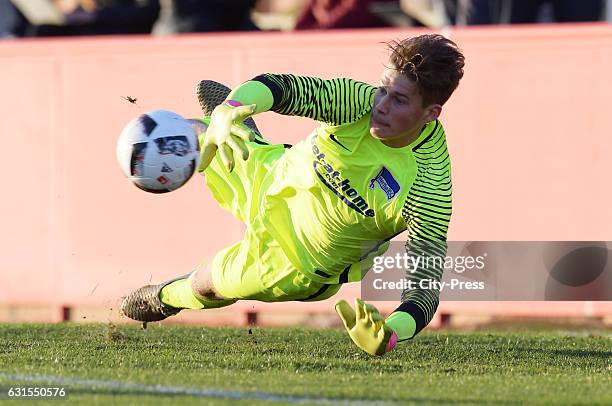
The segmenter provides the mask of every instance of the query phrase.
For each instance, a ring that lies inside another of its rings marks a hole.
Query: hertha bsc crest
[[[390,201],[400,190],[400,186],[393,176],[390,171],[383,166],[376,176],[370,180],[369,188],[374,189],[377,183],[385,193]]]

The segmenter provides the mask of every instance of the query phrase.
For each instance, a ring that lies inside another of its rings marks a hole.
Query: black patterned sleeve
[[[417,175],[404,204],[402,213],[408,229],[409,237],[406,247],[408,255],[420,257],[419,266],[407,272],[407,279],[414,281],[412,285],[418,288],[403,291],[402,296],[402,304],[395,310],[409,313],[416,321],[416,334],[430,322],[439,304],[439,289],[429,281],[441,281],[447,249],[447,232],[452,210],[452,191],[450,161],[443,129],[438,121],[435,127],[421,143],[413,148],[413,153],[417,162]],[[430,280],[420,285],[422,280]]]
[[[251,79],[260,82],[267,86],[272,92],[274,100],[271,110],[281,114],[308,117],[332,125],[338,125],[353,122],[361,118],[371,110],[376,87],[365,83],[346,78],[326,80],[314,77],[299,76],[288,74],[264,74]]]

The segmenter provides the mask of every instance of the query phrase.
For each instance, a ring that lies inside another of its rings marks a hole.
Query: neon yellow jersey
[[[291,262],[299,269],[313,279],[333,283],[359,279],[362,275],[354,276],[355,264],[365,259],[369,250],[379,251],[387,248],[381,244],[408,228],[410,239],[445,241],[451,213],[451,189],[450,166],[444,131],[439,121],[432,122],[424,127],[418,139],[410,145],[402,148],[390,148],[371,136],[369,130],[370,115],[376,87],[348,79],[323,80],[318,78],[266,74],[256,78],[271,89],[274,97],[273,111],[283,114],[306,116],[322,122],[307,138],[289,149],[275,165],[262,204],[262,216],[265,226],[281,246]],[[366,261],[356,272],[360,273],[370,268]],[[442,270],[435,270],[440,274],[420,276],[439,278]]]

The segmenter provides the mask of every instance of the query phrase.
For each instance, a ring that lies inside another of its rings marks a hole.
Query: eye
[[[404,98],[397,97],[394,98],[396,102],[397,103],[401,105],[404,105],[408,103]]]

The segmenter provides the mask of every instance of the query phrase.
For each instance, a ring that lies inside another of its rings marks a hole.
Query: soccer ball
[[[154,110],[146,113],[129,122],[122,131],[117,142],[116,153],[119,164],[124,174],[140,189],[153,193],[166,193],[177,189],[183,185],[192,177],[199,162],[199,146],[197,134],[189,122],[178,114],[163,110]]]

